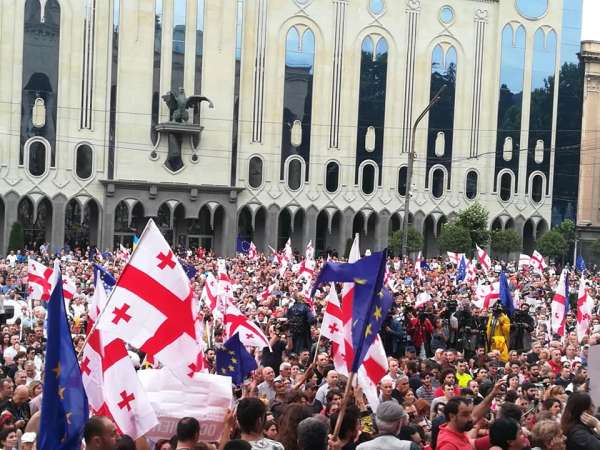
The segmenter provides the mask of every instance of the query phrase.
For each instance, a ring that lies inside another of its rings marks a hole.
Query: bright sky
[[[582,40],[593,40],[600,41],[600,27],[598,27],[598,21],[600,17],[600,0],[584,0],[583,11],[582,36]],[[563,0],[568,1],[570,0]]]

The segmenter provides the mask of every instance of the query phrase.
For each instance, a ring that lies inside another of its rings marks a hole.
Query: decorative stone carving
[[[444,156],[445,150],[445,132],[441,131],[437,133],[437,134],[435,142],[435,155],[439,157],[440,157]]]
[[[365,149],[367,152],[371,152],[375,150],[376,136],[376,132],[374,127],[373,126],[369,126],[366,133],[365,140]]]
[[[299,147],[302,143],[302,124],[300,120],[295,120],[293,123],[291,130],[291,145],[295,147]]]
[[[353,189],[350,189],[346,191],[344,195],[344,199],[349,203],[353,203],[356,198],[356,195]]]
[[[421,4],[420,0],[408,0],[407,3],[407,7],[411,10],[420,10]]]
[[[544,141],[540,139],[536,141],[536,144],[534,154],[534,159],[537,164],[539,164],[543,162],[544,158]]]
[[[475,13],[475,19],[479,21],[482,21],[487,22],[488,18],[488,12],[487,10],[477,9]]]
[[[509,161],[512,159],[513,149],[513,142],[511,137],[506,137],[505,140],[503,148],[503,158],[505,161]]]
[[[46,124],[46,108],[44,99],[38,96],[35,100],[32,111],[32,124],[34,128],[43,128]]]

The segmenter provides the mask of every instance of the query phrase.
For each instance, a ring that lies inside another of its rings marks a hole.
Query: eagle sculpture
[[[206,97],[196,95],[188,97],[185,94],[184,88],[180,87],[177,94],[174,94],[171,90],[161,97],[169,108],[169,113],[170,121],[180,123],[184,123],[189,121],[189,113],[186,109],[193,108],[195,112],[199,111],[200,105],[204,101],[208,102],[211,109],[214,108],[212,101]]]

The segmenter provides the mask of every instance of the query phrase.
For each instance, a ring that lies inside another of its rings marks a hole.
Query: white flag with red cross
[[[113,290],[106,308],[98,322],[98,328],[122,339],[127,343],[154,357],[184,382],[188,382],[201,368],[198,363],[200,351],[196,338],[193,308],[193,291],[188,277],[155,223],[151,219],[144,230],[137,246]]]
[[[546,265],[545,259],[542,254],[535,250],[530,258],[530,264],[534,269],[535,271],[540,273],[544,271],[543,270],[547,268],[547,263]]]
[[[260,348],[269,347],[270,349],[269,341],[258,325],[248,319],[236,306],[231,303],[228,303],[224,320],[224,325],[227,338],[229,338],[237,333],[241,342],[245,345]]]
[[[248,254],[248,259],[252,260],[256,260],[259,258],[257,249],[254,243],[251,240],[249,247]]]
[[[327,304],[324,311],[321,329],[321,336],[328,338],[331,342],[332,346],[331,351],[335,370],[344,375],[348,375],[348,367],[345,356],[345,343],[343,331],[344,326],[342,318],[342,310],[334,283],[331,283],[329,292],[327,296]]]
[[[146,393],[142,387],[123,341],[103,331],[96,329],[89,339],[95,341],[90,347],[99,346],[86,353],[87,346],[84,350],[84,356],[81,363],[82,377],[88,398],[92,395],[95,399],[89,403],[95,412],[111,417],[121,433],[126,434],[135,439],[141,437],[158,424],[158,420]],[[94,293],[93,308],[97,311],[103,309],[107,302],[106,293],[99,276]],[[98,380],[101,389],[98,394]],[[97,363],[98,357],[100,361],[99,367]],[[91,356],[93,360],[85,359]]]
[[[362,389],[372,410],[376,410],[379,404],[379,400],[377,387],[382,378],[384,377],[389,369],[387,357],[380,337],[378,335],[365,357],[365,359],[358,372],[358,384]]]
[[[491,259],[488,253],[483,249],[476,245],[477,253],[477,258],[484,272],[489,272],[487,271],[491,270],[492,265],[491,263]]]
[[[475,306],[483,310],[487,310],[493,306],[499,299],[499,282],[495,282],[488,284],[479,284],[476,289],[476,298],[473,302]]]
[[[53,269],[46,266],[32,259],[28,259],[28,294],[31,299],[38,300],[49,301],[51,293],[54,287],[55,279],[53,276]]]

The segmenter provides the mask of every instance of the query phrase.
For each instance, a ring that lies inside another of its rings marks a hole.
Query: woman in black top
[[[594,409],[591,398],[587,393],[577,392],[571,395],[568,400],[561,421],[562,430],[567,438],[566,450],[600,450],[600,421],[593,416]]]

